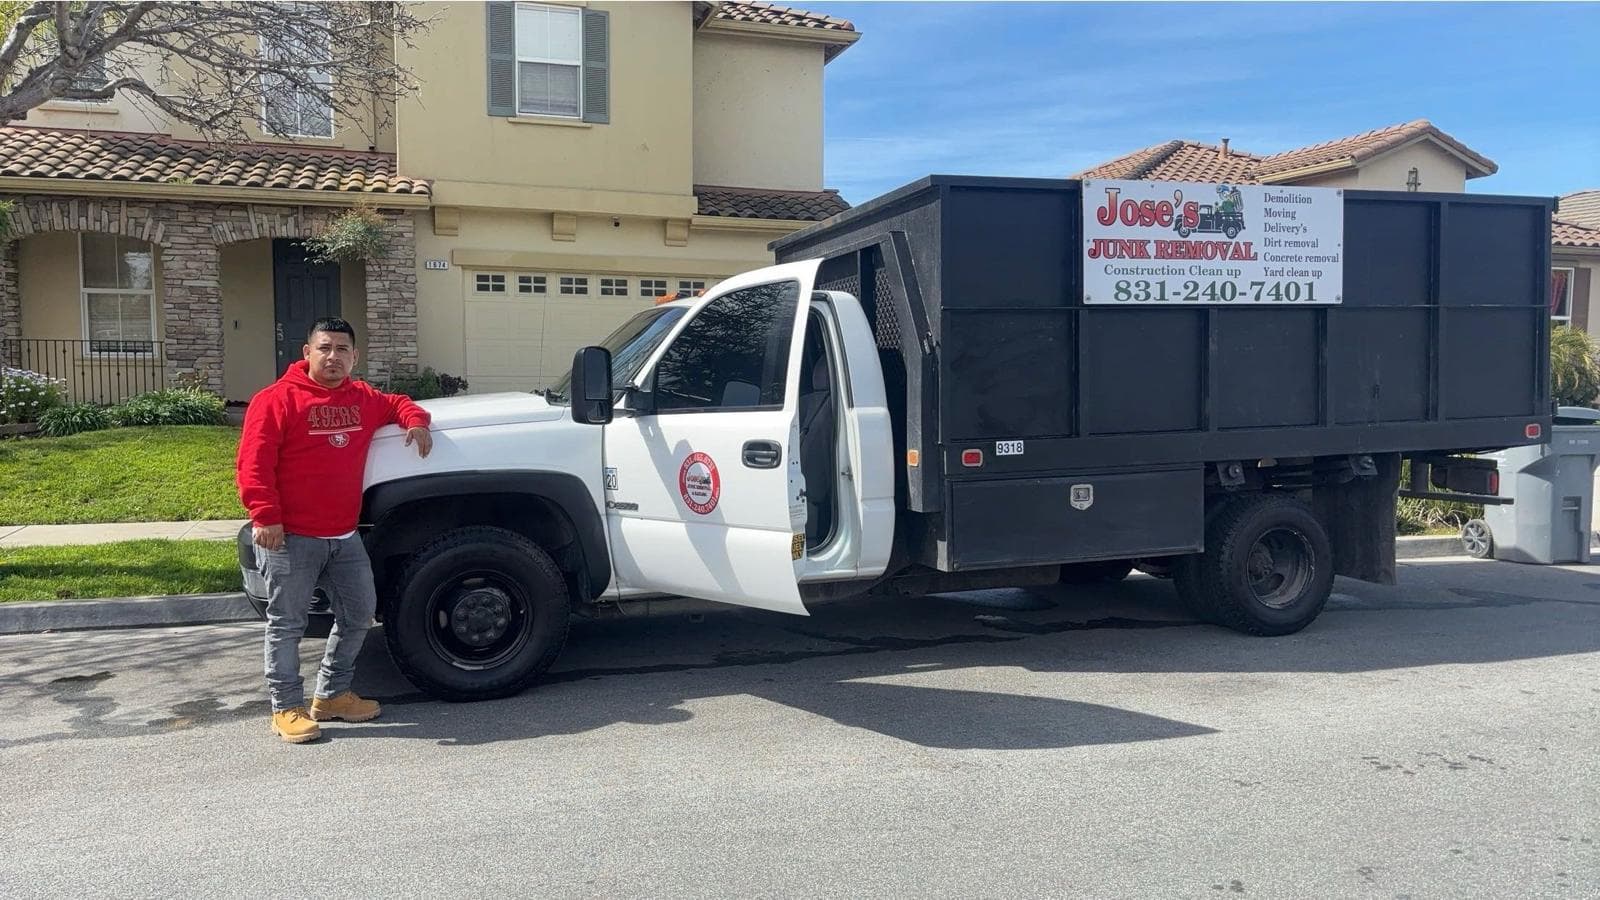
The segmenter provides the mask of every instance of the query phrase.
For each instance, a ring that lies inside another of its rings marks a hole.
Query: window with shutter
[[[496,116],[545,116],[581,119],[586,122],[609,123],[609,45],[607,12],[527,3],[488,2],[488,114]]]

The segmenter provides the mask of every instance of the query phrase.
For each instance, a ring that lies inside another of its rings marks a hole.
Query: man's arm
[[[397,423],[407,430],[406,447],[417,443],[419,456],[426,459],[432,449],[432,438],[428,429],[431,422],[431,415],[404,394],[379,393],[388,410],[385,424]]]
[[[283,417],[278,397],[259,396],[248,406],[236,461],[236,479],[241,501],[249,514],[254,530],[254,542],[268,549],[278,549],[283,545],[282,516],[277,477],[279,453],[283,440]]]

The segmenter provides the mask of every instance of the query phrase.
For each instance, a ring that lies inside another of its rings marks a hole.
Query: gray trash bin
[[[1590,563],[1590,527],[1595,471],[1600,464],[1600,411],[1578,407],[1559,407],[1548,444],[1510,448],[1486,456],[1497,460],[1501,479],[1501,495],[1515,500],[1511,505],[1486,507],[1484,519],[1491,533],[1494,559],[1537,564]]]

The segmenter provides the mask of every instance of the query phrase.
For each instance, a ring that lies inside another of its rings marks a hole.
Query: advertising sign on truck
[[[1248,304],[1329,305],[1342,303],[1344,203],[1342,189],[1134,181],[1085,180],[1082,224],[1086,304]]]

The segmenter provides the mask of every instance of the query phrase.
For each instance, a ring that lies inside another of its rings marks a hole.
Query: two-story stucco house
[[[0,358],[69,379],[77,394],[109,399],[189,376],[234,400],[246,399],[299,356],[306,326],[318,315],[338,314],[358,325],[369,378],[426,366],[468,378],[472,391],[537,388],[565,370],[574,351],[663,293],[704,288],[729,274],[770,262],[767,241],[846,208],[822,183],[823,68],[859,36],[845,20],[759,3],[551,1],[429,4],[433,28],[395,53],[416,75],[421,90],[365,121],[348,121],[293,97],[265,110],[247,145],[211,145],[121,99],[103,103],[51,103],[0,133],[0,195],[17,205],[0,264]],[[387,219],[391,245],[382,257],[345,265],[308,263],[300,241],[355,204],[374,206]]]

